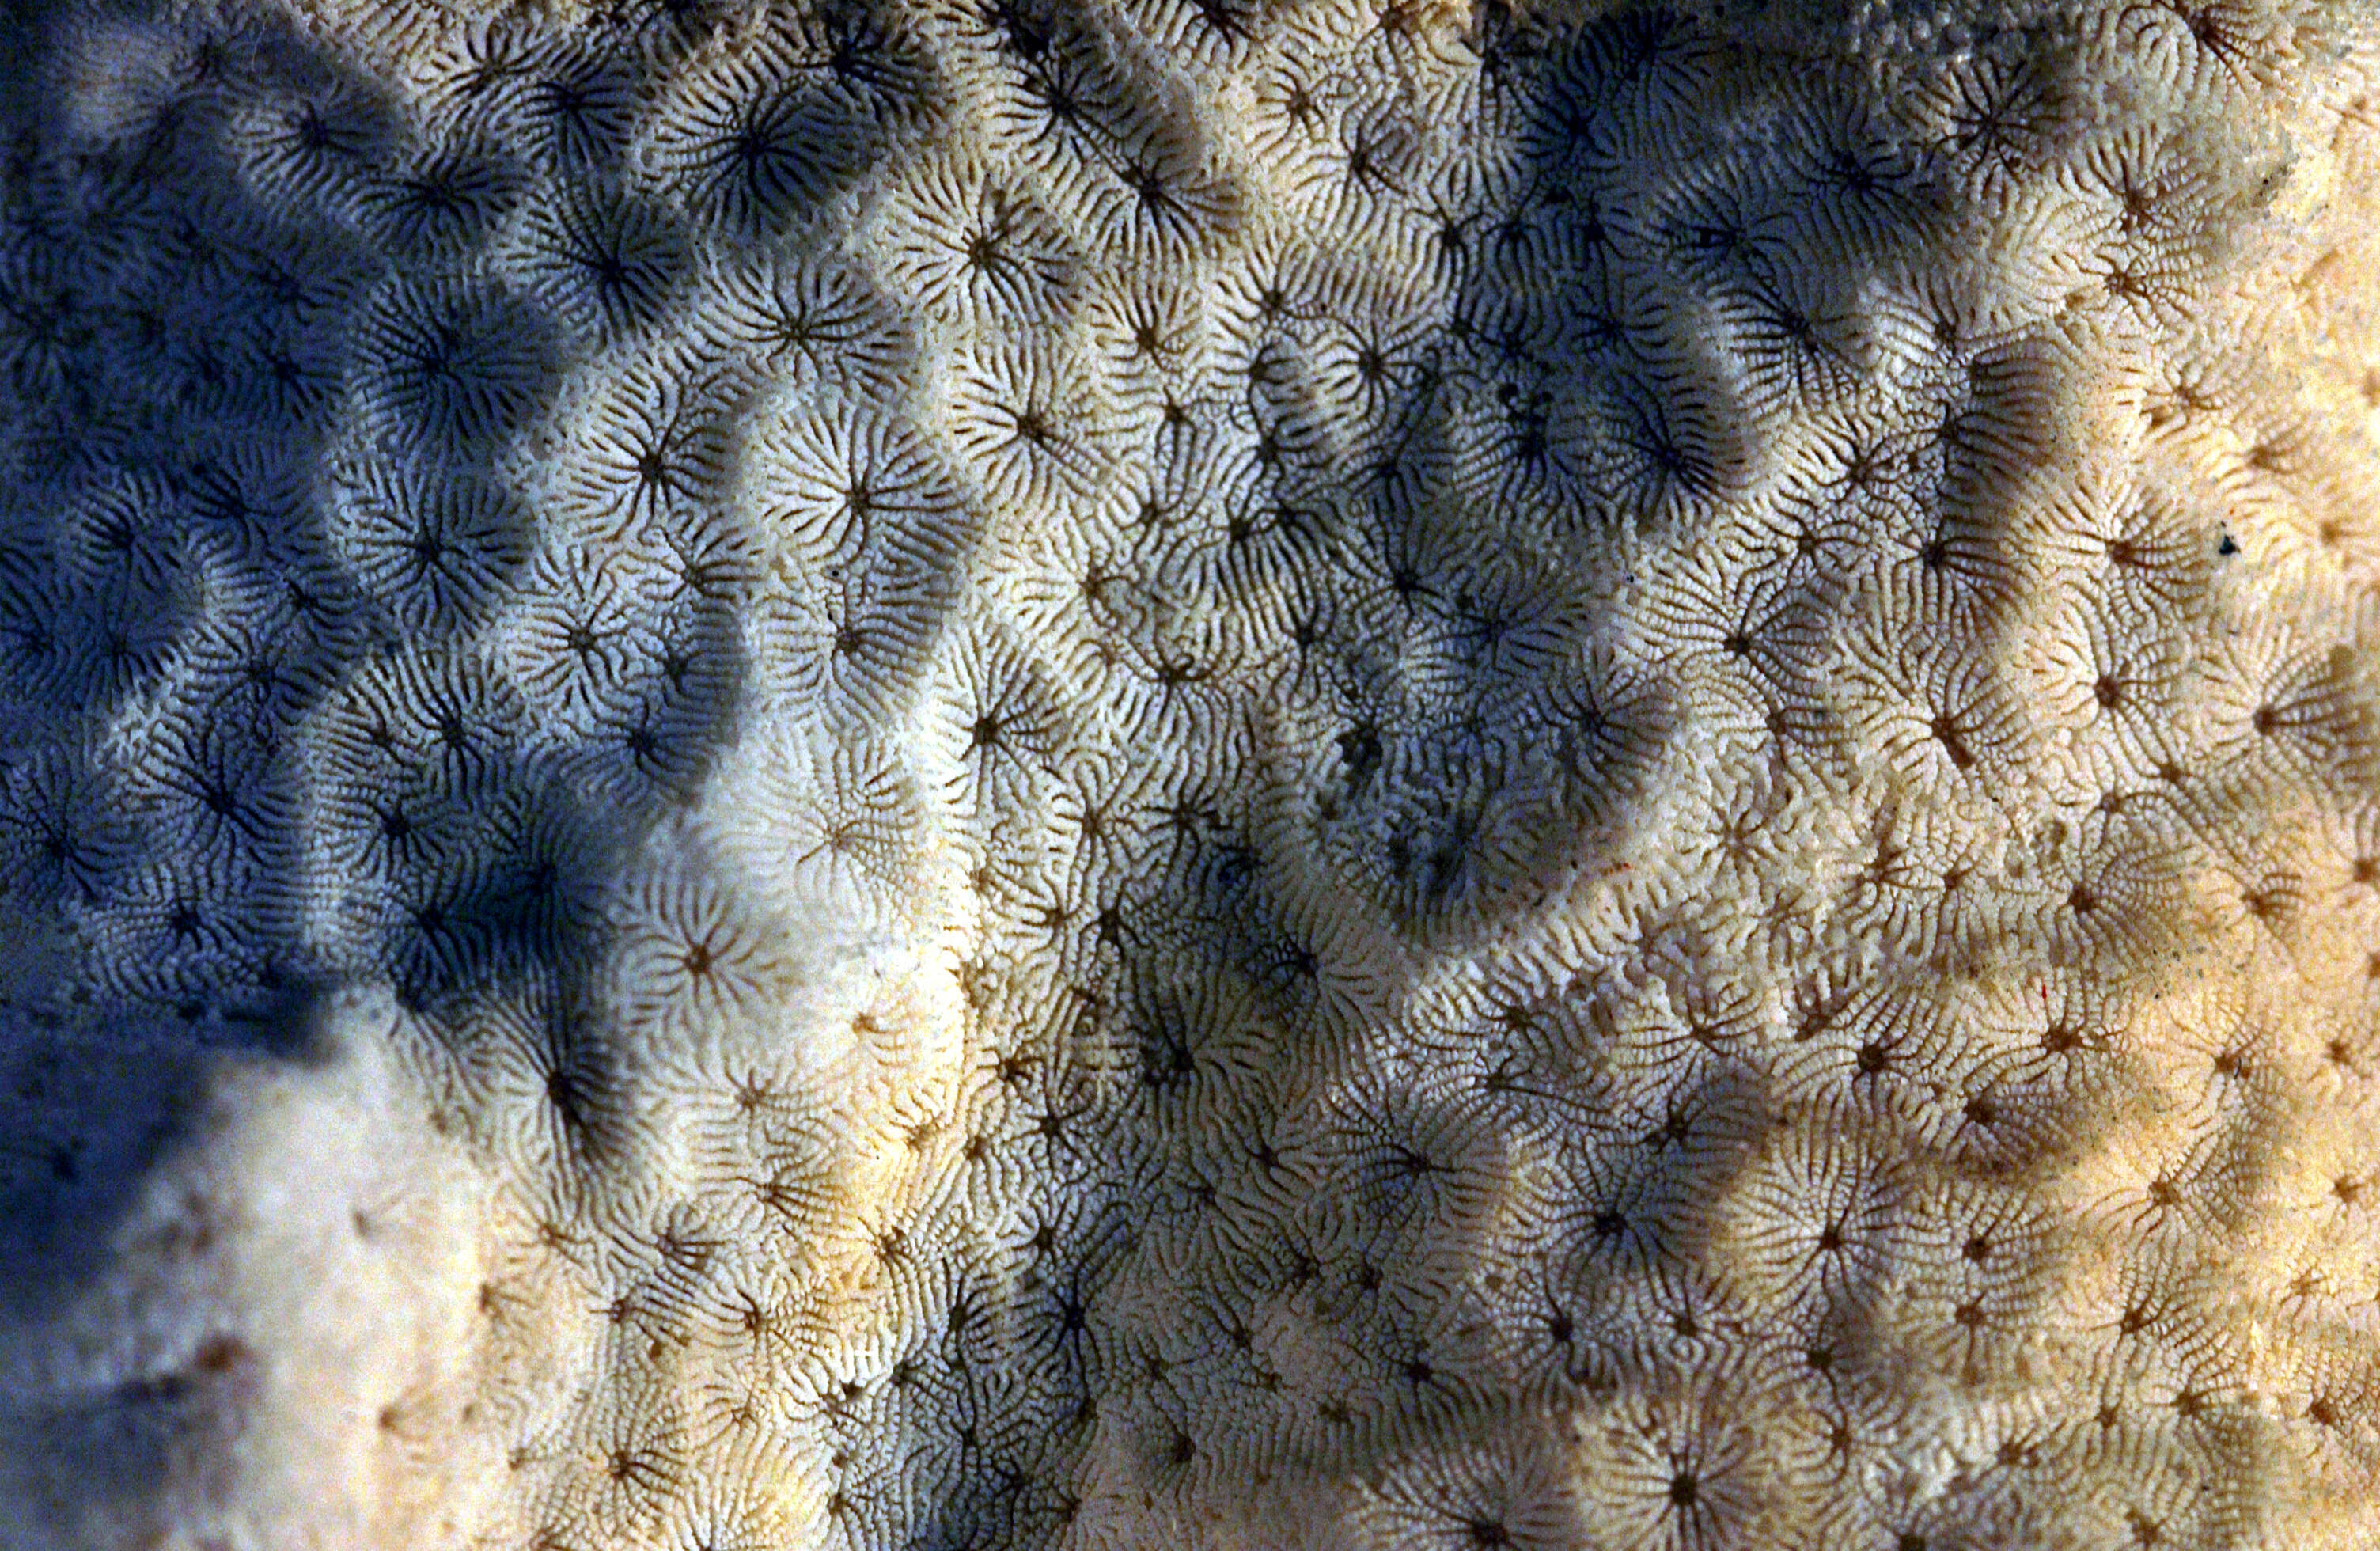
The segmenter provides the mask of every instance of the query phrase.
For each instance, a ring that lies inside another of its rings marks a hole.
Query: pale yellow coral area
[[[2380,22],[2360,4],[1416,6],[1399,0],[911,0],[448,9],[226,3],[25,7],[9,19],[0,249],[0,1535],[29,1547],[1069,1547],[2331,1548],[2380,1544]]]

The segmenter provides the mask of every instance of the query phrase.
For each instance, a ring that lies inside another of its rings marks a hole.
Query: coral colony
[[[1574,1547],[1628,1551],[2371,1548],[2380,1464],[2380,12],[2283,0],[1543,6],[1363,0],[827,0],[794,6],[55,2],[0,30],[0,1543],[34,1551]]]

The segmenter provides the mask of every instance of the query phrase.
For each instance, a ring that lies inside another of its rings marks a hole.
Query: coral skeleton
[[[0,1543],[30,1551],[1581,1547],[1624,1551],[2370,1550],[2380,1536],[2380,12],[2359,1],[1635,0],[47,0],[0,13]]]

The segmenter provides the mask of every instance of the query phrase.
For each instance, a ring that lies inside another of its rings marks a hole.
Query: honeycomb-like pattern
[[[2369,1547],[2380,1468],[2380,812],[2373,651],[2380,640],[2380,118],[2369,13],[2234,3],[1600,13],[1324,0],[890,0],[442,18],[418,6],[232,4],[11,12],[0,286],[0,1533],[35,1547]]]

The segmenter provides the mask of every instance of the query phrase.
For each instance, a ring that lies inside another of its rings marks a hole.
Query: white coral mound
[[[25,1547],[2361,1547],[2380,1482],[2380,679],[2379,25],[2362,6],[2205,3],[1508,11],[1321,0],[869,0],[490,13],[229,2],[11,10],[0,225],[0,1538]]]

